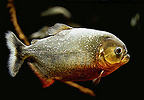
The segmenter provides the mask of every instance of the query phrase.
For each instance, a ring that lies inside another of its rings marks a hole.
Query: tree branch
[[[27,38],[22,31],[17,21],[16,12],[15,7],[13,1],[14,0],[8,0],[7,8],[10,8],[9,12],[11,17],[11,21],[13,24],[15,28],[15,30],[17,33],[20,39],[24,41],[23,42],[27,45],[31,45],[30,44]]]
[[[64,83],[71,86],[80,90],[80,92],[82,92],[91,96],[95,97],[96,96],[94,92],[88,88],[86,88],[78,84],[71,81],[64,81]]]

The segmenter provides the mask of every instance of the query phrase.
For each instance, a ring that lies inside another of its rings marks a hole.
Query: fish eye
[[[116,47],[115,52],[116,55],[118,55],[122,54],[122,48],[120,47]]]

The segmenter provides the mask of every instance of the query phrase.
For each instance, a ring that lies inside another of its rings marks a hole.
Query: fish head
[[[125,64],[129,61],[130,57],[130,56],[131,55],[127,54],[127,50],[126,46],[122,41],[117,38],[108,38],[104,40],[103,40],[101,44],[100,45],[98,59],[98,63],[102,68],[103,69],[105,70],[105,73],[102,75],[105,76],[111,73],[117,69],[121,66]]]

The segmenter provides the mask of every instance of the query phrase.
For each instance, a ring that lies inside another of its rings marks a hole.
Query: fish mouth
[[[106,65],[110,68],[116,66],[121,66],[127,63],[127,61],[128,63],[130,59],[130,55],[126,53],[126,54],[122,56],[124,57],[122,57],[120,62],[115,64],[111,64],[107,61],[106,61],[104,57],[103,57]]]
[[[129,54],[125,54],[122,59],[121,62],[122,65],[127,63],[130,59],[130,55]]]
[[[106,65],[105,67],[102,68],[104,69],[104,72],[102,76],[103,77],[108,75],[116,70],[121,66],[127,63],[130,60],[130,55],[129,54],[125,54],[121,60],[120,63],[117,63],[113,65],[106,61],[104,58],[105,64]],[[107,67],[106,66],[107,66]],[[105,68],[106,67],[106,68]]]

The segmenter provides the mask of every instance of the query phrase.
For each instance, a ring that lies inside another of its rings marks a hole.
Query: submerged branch
[[[91,96],[95,97],[96,96],[94,92],[88,88],[86,88],[74,82],[70,81],[64,81],[64,83],[69,85],[80,90],[80,92],[82,92]]]
[[[31,45],[30,44],[27,38],[22,31],[17,21],[16,12],[13,0],[8,0],[7,8],[10,8],[9,11],[11,17],[11,21],[13,24],[15,28],[15,30],[17,33],[20,39],[24,41],[23,42],[27,45]]]

